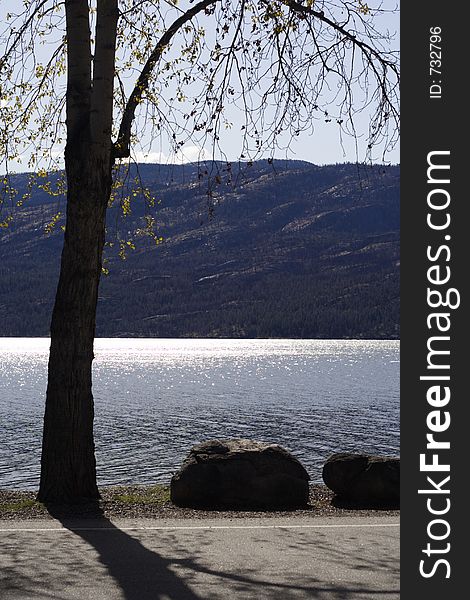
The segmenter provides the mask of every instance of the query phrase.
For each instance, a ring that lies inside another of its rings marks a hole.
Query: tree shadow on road
[[[181,578],[170,569],[174,561],[146,548],[139,540],[117,527],[114,523],[104,516],[99,507],[94,511],[93,518],[85,526],[76,520],[64,515],[60,508],[48,505],[47,511],[66,528],[86,542],[98,553],[100,562],[121,589],[123,597],[127,600],[157,600],[161,598],[167,598],[173,600],[201,600],[200,596],[194,593]]]
[[[310,599],[325,600],[390,599],[399,597],[399,592],[395,586],[380,589],[350,582],[342,584],[324,581],[313,572],[303,574],[301,578],[291,577],[279,581],[277,560],[267,568],[253,563],[249,556],[225,568],[208,558],[204,549],[214,544],[213,533],[208,529],[198,530],[197,538],[193,532],[186,532],[183,538],[174,531],[150,530],[136,531],[134,535],[117,527],[113,522],[106,518],[98,507],[94,513],[85,513],[85,517],[93,517],[86,521],[71,517],[55,507],[47,506],[49,513],[74,535],[86,542],[91,551],[97,553],[101,565],[119,588],[121,597],[127,600],[204,600],[209,596],[199,590],[210,590],[210,597],[216,600],[224,598],[284,600]],[[300,552],[313,543],[312,551],[332,551],[319,534],[315,540],[309,540],[306,535],[291,532],[288,536],[283,536],[280,554],[295,542]],[[383,569],[388,571],[392,566],[375,564],[364,565],[336,549],[331,558],[340,572],[345,561],[353,568]],[[151,550],[144,545],[147,539],[150,545],[154,540],[157,535],[159,551]],[[263,539],[255,536],[253,543],[263,543]],[[101,576],[95,569],[97,579]]]

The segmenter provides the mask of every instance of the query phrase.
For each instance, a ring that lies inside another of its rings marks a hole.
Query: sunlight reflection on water
[[[314,482],[321,481],[321,467],[328,455],[335,451],[359,451],[395,455],[399,454],[399,341],[325,340],[132,339],[97,339],[95,347],[94,380],[96,449],[99,485],[167,482],[195,442],[217,437],[244,437],[279,443],[290,449],[304,463]],[[42,338],[0,338],[0,487],[35,489],[38,483],[43,409],[46,381],[49,340]]]

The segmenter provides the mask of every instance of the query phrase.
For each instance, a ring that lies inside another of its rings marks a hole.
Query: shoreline
[[[204,510],[178,507],[170,502],[169,485],[157,485],[153,486],[137,485],[100,487],[101,500],[97,503],[82,504],[70,506],[54,507],[54,518],[45,506],[35,500],[36,492],[16,490],[0,489],[0,520],[54,519],[58,515],[67,518],[83,517],[90,518],[105,518],[198,519],[225,518],[229,519],[253,517],[264,518],[282,517],[369,516],[396,516],[400,515],[398,507],[354,505],[337,499],[329,488],[321,484],[310,484],[309,505],[297,509],[280,511],[242,510]]]

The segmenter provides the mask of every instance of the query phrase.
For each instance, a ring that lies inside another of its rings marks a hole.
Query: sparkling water
[[[282,444],[301,460],[314,482],[320,482],[323,462],[334,451],[354,451],[391,455],[399,454],[399,341],[334,340],[142,339],[98,339],[95,344],[94,381],[96,454],[99,485],[168,482],[194,443],[213,438],[241,437]],[[44,338],[0,338],[0,488],[36,489],[38,484],[49,340]]]

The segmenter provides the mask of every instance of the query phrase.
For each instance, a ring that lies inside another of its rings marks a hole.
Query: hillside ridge
[[[108,241],[112,244],[105,249],[107,276],[102,277],[97,318],[97,337],[197,337],[398,338],[399,332],[399,166],[316,165],[301,161],[261,161],[253,163],[192,165],[139,165],[131,167],[129,179],[131,189],[137,180],[148,188],[158,201],[153,208],[136,199],[126,220],[120,216],[119,201],[108,212]],[[13,208],[11,226],[0,231],[0,336],[47,336],[59,265],[66,202],[39,189],[22,206]],[[164,237],[160,245],[145,235],[145,215],[149,212],[155,220],[157,235]],[[119,240],[132,239],[135,250],[126,245],[126,261],[118,257]],[[27,174],[14,176],[20,196],[27,184]],[[60,211],[61,215],[49,236],[44,230]],[[50,178],[54,189],[58,175]]]

